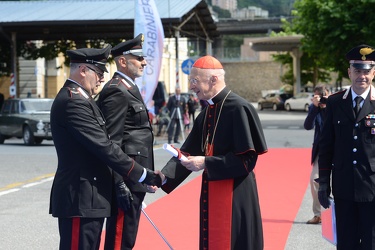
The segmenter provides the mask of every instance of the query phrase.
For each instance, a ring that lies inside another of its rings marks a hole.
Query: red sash
[[[232,218],[232,211],[233,189],[233,179],[227,179],[229,180],[213,181],[209,181],[208,184],[208,239],[209,237],[208,243],[209,249],[213,249],[218,250],[222,249],[224,250],[231,249],[231,240]],[[207,146],[207,156],[212,156],[213,149],[213,145],[209,144]]]

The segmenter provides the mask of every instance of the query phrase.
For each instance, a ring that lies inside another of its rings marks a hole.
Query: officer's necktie
[[[356,98],[355,96],[356,107],[355,105],[354,110],[357,117],[358,115],[358,114],[361,108],[360,103],[362,102],[363,98],[361,96],[357,96]]]

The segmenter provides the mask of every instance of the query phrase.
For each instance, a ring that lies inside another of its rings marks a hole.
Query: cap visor
[[[95,66],[104,72],[107,72],[108,74],[108,71],[106,67],[107,66],[95,64]]]
[[[359,69],[372,69],[374,65],[372,64],[366,64],[358,63],[354,63],[352,64],[351,64],[354,68]]]

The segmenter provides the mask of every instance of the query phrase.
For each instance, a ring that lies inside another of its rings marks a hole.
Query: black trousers
[[[100,246],[100,242],[102,230],[104,222],[104,218],[90,218],[75,217],[71,218],[58,218],[59,229],[60,237],[60,243],[59,250],[98,250]]]
[[[168,141],[171,141],[173,136],[173,138],[175,142],[178,141],[179,136],[181,131],[181,124],[182,120],[178,119],[171,119],[168,130]]]
[[[107,219],[106,225],[106,229],[105,250],[130,250],[134,247],[138,230],[142,204],[146,193],[140,192],[134,192],[130,210],[125,212],[118,208],[118,214]]]
[[[375,249],[375,201],[369,202],[357,202],[335,198],[336,227],[337,233],[337,250],[370,250]]]
[[[196,121],[195,120],[195,110],[193,111],[189,111],[189,119],[193,118],[192,119],[192,122]]]

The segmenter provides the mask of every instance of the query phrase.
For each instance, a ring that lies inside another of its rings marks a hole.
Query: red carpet
[[[261,155],[258,159],[258,163],[255,169],[256,174],[261,208],[263,225],[265,246],[264,250],[283,250],[285,246],[289,233],[302,201],[304,195],[308,186],[311,169],[311,148],[292,149],[284,148],[282,149],[271,149],[265,155]]]
[[[299,149],[282,148],[284,149],[270,149],[268,153],[260,156],[255,170],[257,181],[262,215],[265,245],[264,249],[280,250],[284,249],[289,233],[301,203],[309,181],[311,149],[307,148]],[[198,209],[201,177],[198,177],[166,196],[148,206],[145,210],[160,231],[174,249],[181,250],[197,250],[198,246],[199,210]],[[142,216],[135,250],[143,250],[147,249],[160,250],[170,249],[144,215]]]

